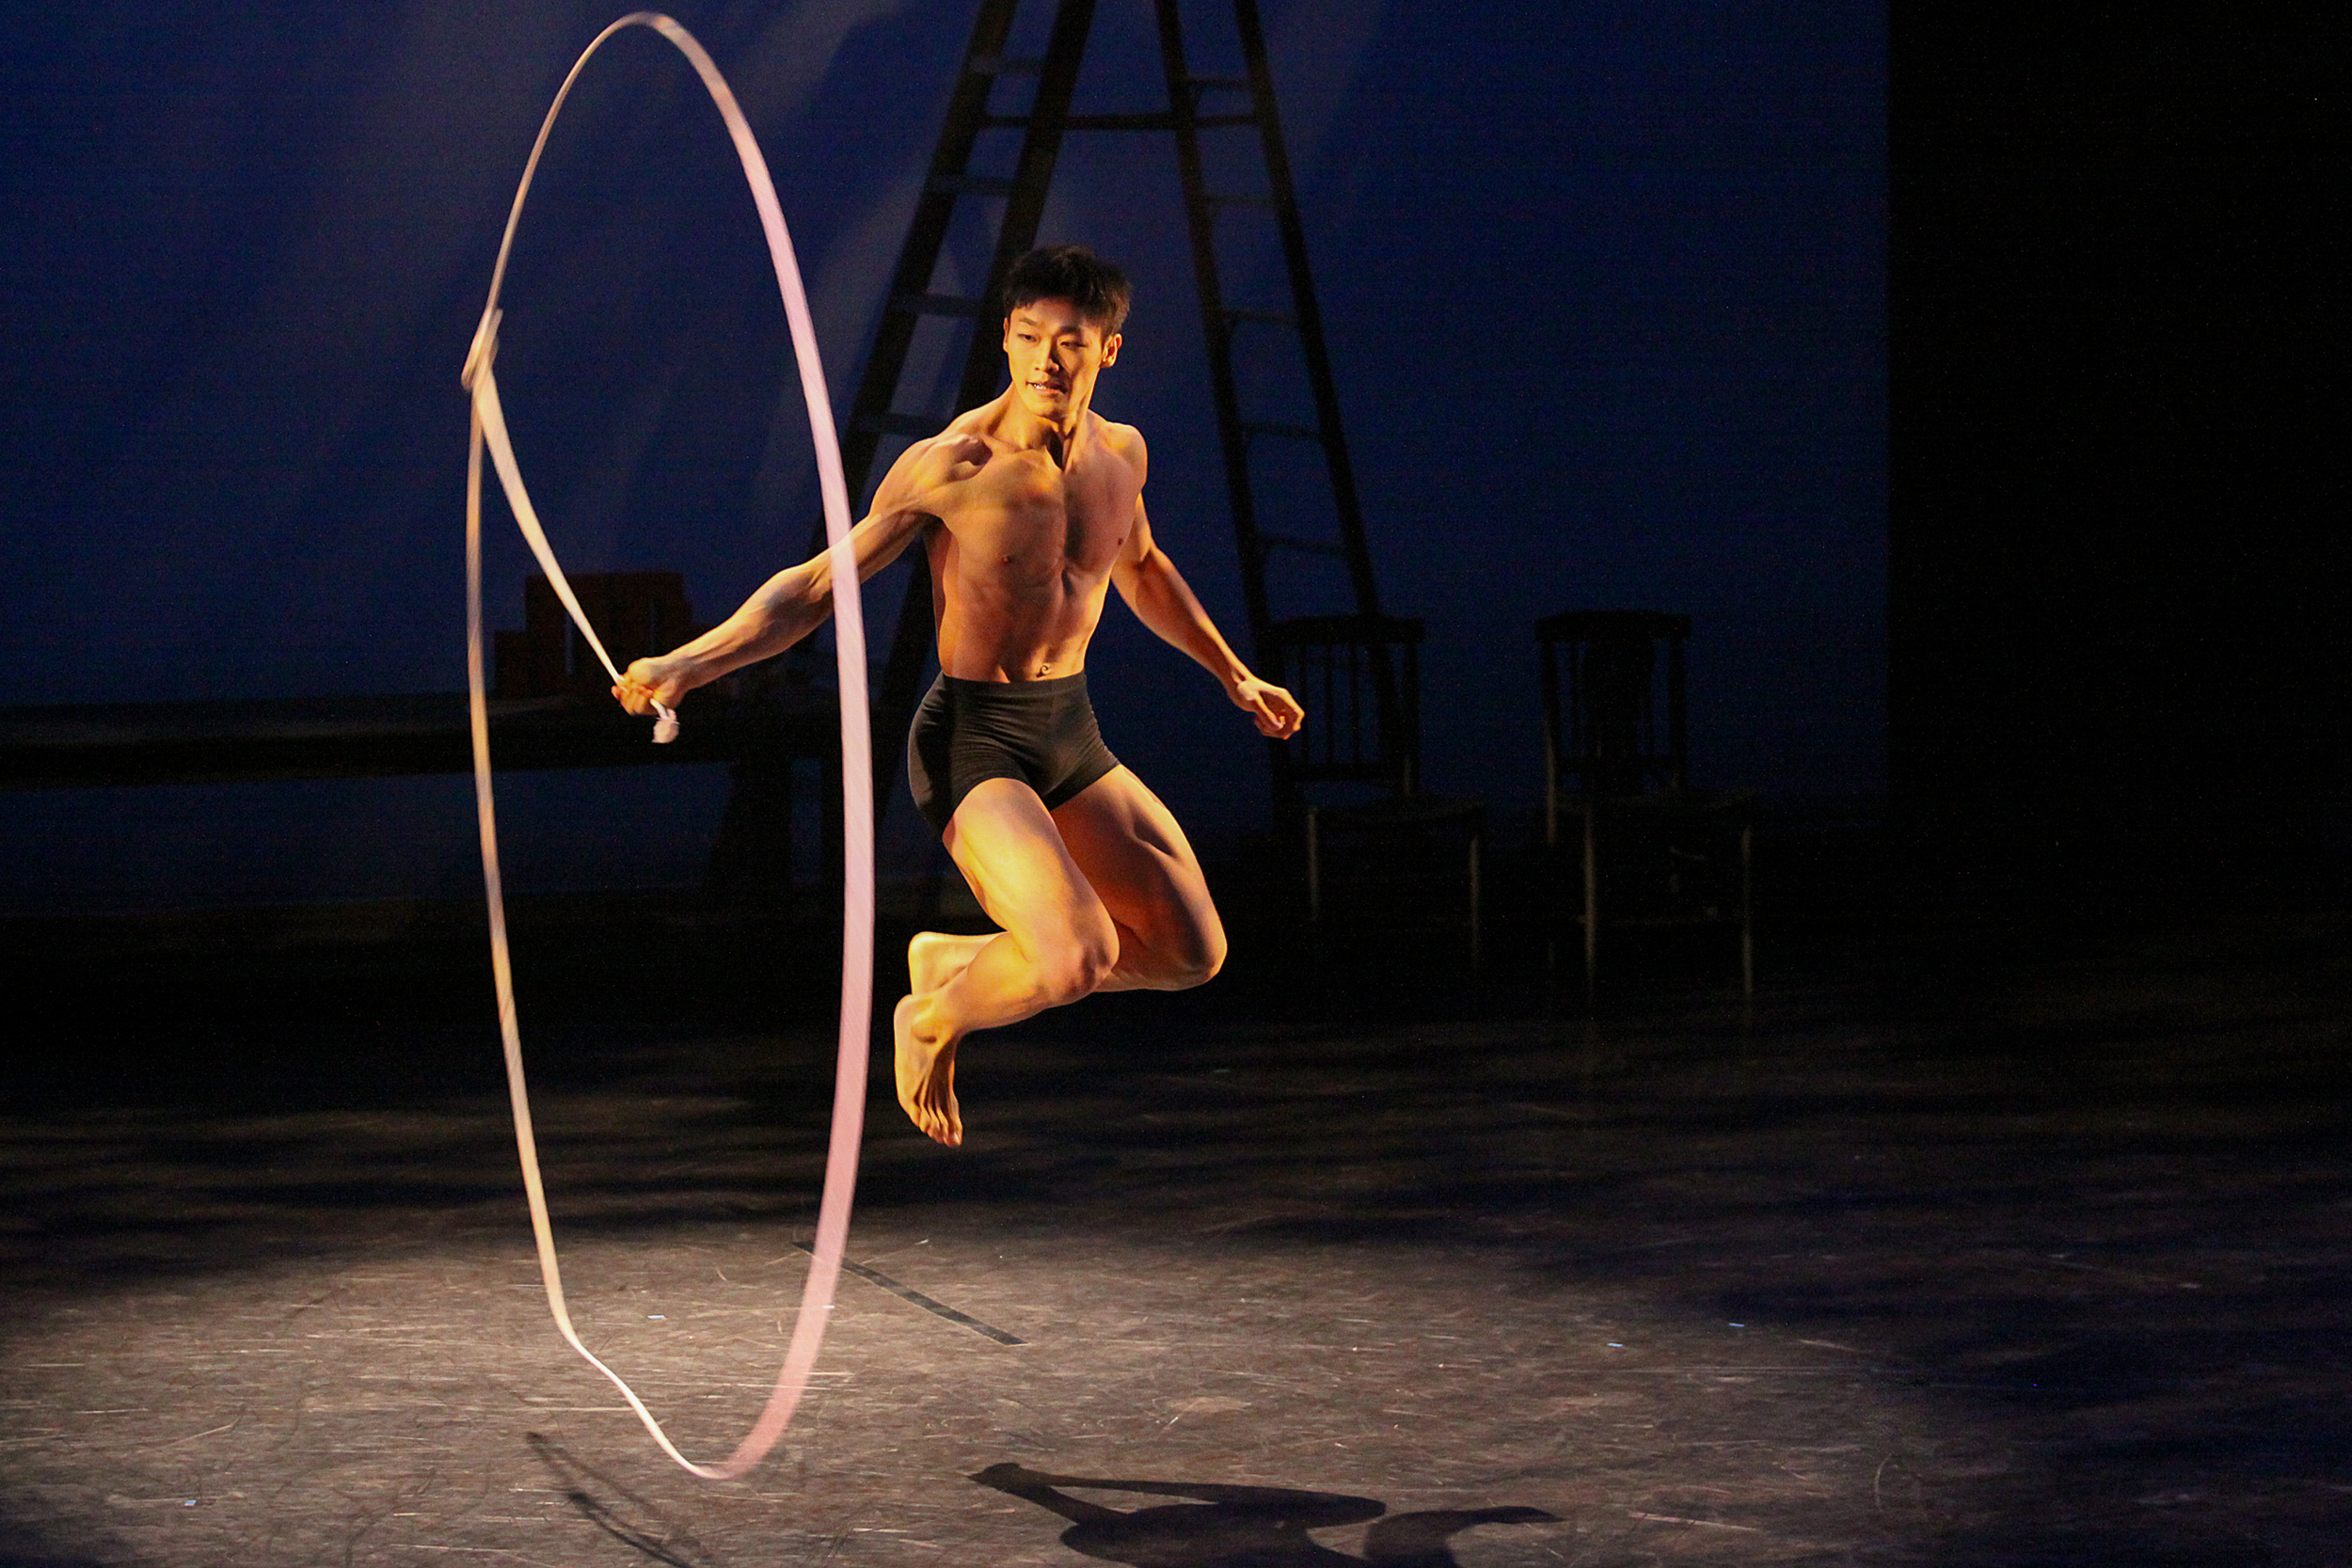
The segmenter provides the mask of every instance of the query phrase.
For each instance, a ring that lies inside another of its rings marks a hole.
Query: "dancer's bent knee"
[[[1227,942],[1221,928],[1212,927],[1209,930],[1189,932],[1180,938],[1163,938],[1149,943],[1128,932],[1129,941],[1122,946],[1116,976],[1120,988],[1171,991],[1188,990],[1206,983],[1219,973],[1227,957]]]
[[[1111,975],[1119,960],[1116,930],[1105,915],[1100,931],[1088,930],[1073,932],[1049,943],[1028,946],[1039,986],[1054,999],[1049,1005],[1060,1005],[1092,993]]]
[[[1227,957],[1227,942],[1221,932],[1206,934],[1200,942],[1187,944],[1186,949],[1168,956],[1155,983],[1162,989],[1173,990],[1187,990],[1205,984],[1221,971]]]

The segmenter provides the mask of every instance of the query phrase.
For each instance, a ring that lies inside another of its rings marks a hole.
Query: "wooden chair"
[[[1403,917],[1458,911],[1473,967],[1481,956],[1484,804],[1474,800],[1424,793],[1421,787],[1419,651],[1425,628],[1419,619],[1357,614],[1298,618],[1275,625],[1267,647],[1275,680],[1292,689],[1308,709],[1300,735],[1272,747],[1278,810],[1303,843],[1310,921],[1320,929],[1350,918],[1387,915],[1386,924],[1417,924]]]
[[[1756,796],[1748,790],[1698,791],[1689,786],[1684,645],[1691,632],[1691,617],[1645,610],[1558,613],[1536,624],[1545,735],[1544,844],[1555,865],[1573,841],[1581,897],[1567,919],[1581,927],[1587,994],[1596,987],[1602,927],[1718,924],[1736,927],[1742,991],[1754,992],[1752,871]]]

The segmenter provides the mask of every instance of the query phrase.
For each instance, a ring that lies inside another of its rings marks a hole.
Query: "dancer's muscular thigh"
[[[1118,927],[1120,942],[1118,964],[1098,989],[1184,989],[1209,980],[1220,969],[1227,952],[1226,936],[1196,855],[1171,813],[1133,771],[1121,765],[1052,813],[1063,843]]]

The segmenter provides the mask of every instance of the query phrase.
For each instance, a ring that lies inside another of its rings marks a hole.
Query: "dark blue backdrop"
[[[1882,787],[1885,722],[1884,21],[1863,0],[1405,6],[1349,0],[1268,0],[1275,66],[1386,599],[1430,621],[1432,784],[1524,803],[1538,782],[1530,623],[1555,608],[1646,605],[1693,613],[1693,742],[1703,778],[1789,795],[1864,796]],[[12,5],[0,84],[0,176],[14,220],[0,238],[0,465],[11,546],[4,624],[19,702],[449,689],[461,684],[459,528],[466,409],[455,380],[515,177],[560,72],[610,11],[574,3],[247,7],[117,0],[60,11]],[[753,218],[715,118],[668,47],[644,33],[613,45],[559,132],[516,256],[501,371],[526,469],[573,570],[677,567],[707,618],[801,551],[815,504],[804,426]],[[966,0],[805,0],[676,6],[738,85],[779,176],[838,394],[851,384],[970,21]],[[436,780],[24,796],[11,816],[8,907],[465,891],[472,871],[463,784]],[[1155,140],[1073,139],[1044,229],[1127,261],[1141,285],[1126,352],[1098,403],[1152,437],[1158,531],[1229,628],[1242,620],[1169,150]],[[1110,739],[1215,847],[1263,816],[1258,743],[1208,682],[1116,610],[1093,661]],[[525,885],[691,878],[724,789],[721,778],[669,772],[516,780],[509,824]],[[1080,106],[1137,104],[1157,87],[1146,6],[1104,0]],[[494,615],[516,621],[524,558],[501,523],[490,582]],[[1232,292],[1271,293],[1271,256],[1243,257]]]

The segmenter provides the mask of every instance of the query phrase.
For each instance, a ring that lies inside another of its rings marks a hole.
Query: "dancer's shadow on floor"
[[[1056,1476],[1009,1463],[990,1466],[970,1479],[1073,1521],[1060,1541],[1080,1554],[1137,1568],[1460,1568],[1448,1544],[1453,1536],[1475,1525],[1549,1522],[1558,1516],[1531,1507],[1420,1511],[1383,1517],[1387,1507],[1376,1499],[1287,1488]],[[1191,1502],[1119,1510],[1071,1496],[1067,1486],[1184,1498]],[[1309,1537],[1309,1530],[1373,1521],[1360,1558],[1326,1547]]]

